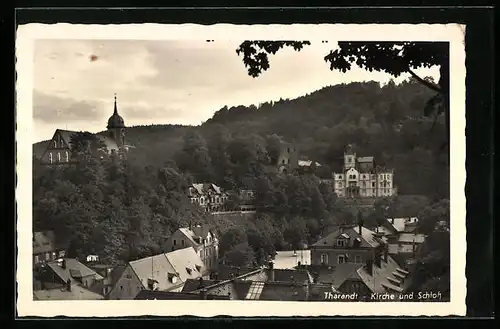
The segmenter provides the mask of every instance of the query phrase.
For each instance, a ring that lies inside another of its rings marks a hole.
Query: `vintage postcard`
[[[159,316],[303,316],[364,315],[425,316],[465,315],[466,280],[465,171],[465,27],[457,24],[435,25],[328,24],[312,25],[167,25],[155,24],[115,25],[29,24],[18,27],[16,46],[17,65],[17,131],[17,309],[19,316],[77,316],[106,317],[146,315]]]

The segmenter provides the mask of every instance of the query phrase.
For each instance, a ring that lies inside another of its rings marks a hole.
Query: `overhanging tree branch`
[[[409,73],[418,81],[427,87],[439,93],[443,92],[442,91],[438,86],[430,82],[423,79],[410,69],[408,69],[408,73]]]

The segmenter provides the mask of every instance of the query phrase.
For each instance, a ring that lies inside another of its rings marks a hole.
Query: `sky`
[[[216,40],[209,42],[194,39],[178,40],[127,40],[37,39],[34,48],[33,105],[34,127],[33,142],[50,139],[56,129],[98,132],[105,129],[107,120],[113,111],[114,93],[117,95],[119,113],[124,119],[127,126],[158,124],[177,124],[198,125],[210,118],[215,112],[224,106],[250,105],[287,98],[293,99],[330,85],[360,81],[378,81],[385,84],[392,76],[378,72],[368,72],[356,67],[345,73],[330,70],[323,57],[336,47],[336,42],[323,43],[314,42],[299,52],[287,48],[270,57],[270,69],[255,79],[249,76],[240,56],[236,55],[236,49],[243,40]],[[421,76],[432,76],[437,80],[439,76],[438,68],[415,70]],[[393,80],[397,82],[407,79],[406,75]]]

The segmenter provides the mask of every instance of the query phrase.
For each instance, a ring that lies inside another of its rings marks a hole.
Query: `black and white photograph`
[[[18,174],[18,313],[42,316],[203,315],[444,315],[465,313],[465,59],[464,44],[465,26],[457,25],[255,25],[114,25],[29,24],[19,27],[17,40],[18,108],[17,112]]]

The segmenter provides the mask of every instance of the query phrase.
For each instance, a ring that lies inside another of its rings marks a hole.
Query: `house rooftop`
[[[63,282],[67,282],[69,280],[73,281],[73,278],[82,278],[90,276],[94,276],[96,280],[100,280],[104,278],[96,272],[77,260],[72,258],[64,258],[60,261],[53,261],[46,264]]]
[[[33,295],[34,300],[102,300],[105,298],[103,296],[86,289],[77,284],[71,284],[71,290],[68,290],[66,286],[61,288],[45,290],[34,290]]]
[[[392,257],[388,256],[387,258],[387,262],[382,258],[378,267],[374,262],[372,266],[373,269],[371,274],[366,266],[359,268],[357,272],[361,279],[372,292],[383,293],[387,292],[400,293],[404,291],[409,285],[411,279],[408,272],[405,270],[401,269],[399,265]],[[394,275],[393,272],[397,272],[401,275]],[[397,284],[398,281],[401,284]],[[404,279],[401,277],[404,276]]]
[[[341,237],[349,240],[349,246],[353,245],[355,240],[360,241],[359,248],[374,248],[380,245],[385,242],[383,238],[378,236],[376,233],[364,227],[361,227],[361,235],[359,231],[359,226],[350,226],[348,227],[341,227],[329,234],[312,245],[314,247],[332,247],[336,245],[336,242],[339,237]]]

